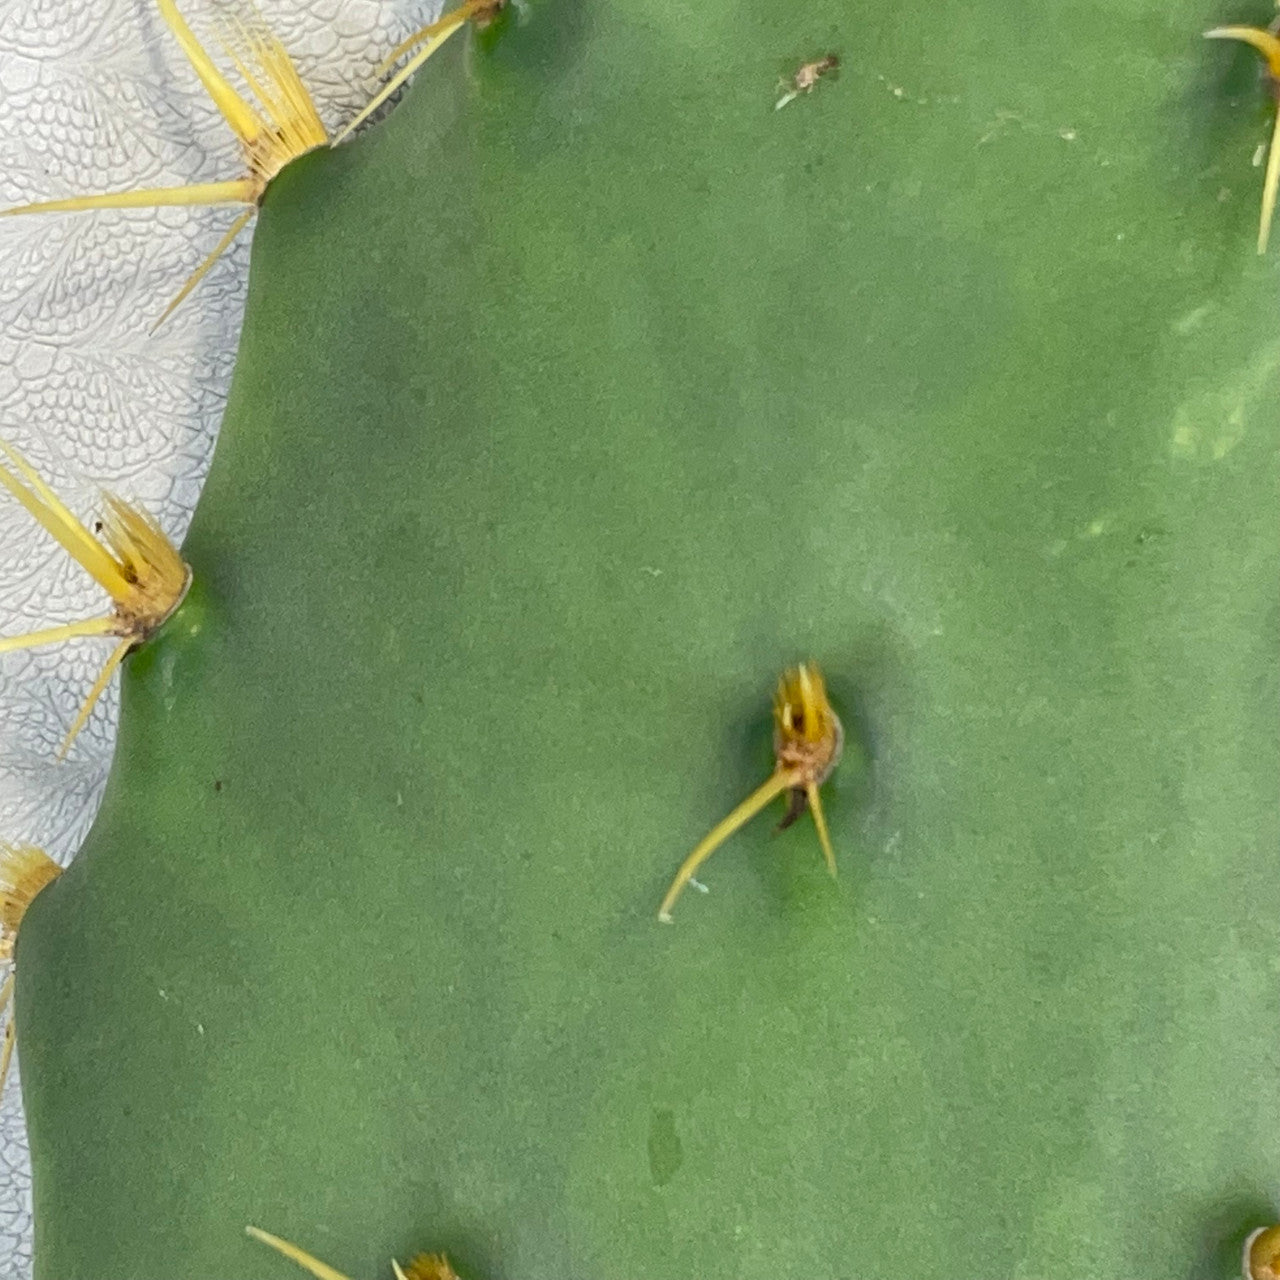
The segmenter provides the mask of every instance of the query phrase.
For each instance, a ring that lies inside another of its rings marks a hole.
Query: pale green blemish
[[[1243,407],[1238,405],[1232,412],[1212,443],[1212,456],[1215,461],[1220,460],[1233,450],[1245,435],[1245,417]]]
[[[1212,302],[1200,305],[1176,319],[1171,326],[1173,332],[1179,336],[1188,336],[1201,327],[1206,318],[1216,310]]]
[[[1175,457],[1184,458],[1191,458],[1195,456],[1197,445],[1197,431],[1187,422],[1176,423],[1171,443],[1171,451]]]
[[[1241,367],[1222,385],[1207,388],[1190,396],[1175,412],[1170,435],[1170,453],[1176,459],[1220,461],[1233,451],[1245,436],[1250,419],[1274,394],[1274,379],[1280,368],[1280,343],[1272,343],[1258,351],[1250,361]]]
[[[1075,531],[1070,536],[1056,539],[1045,547],[1044,554],[1049,558],[1059,558],[1075,545],[1098,539],[1110,528],[1114,517],[1110,512],[1100,515]]]

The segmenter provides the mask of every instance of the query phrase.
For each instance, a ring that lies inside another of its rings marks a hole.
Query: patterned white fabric
[[[154,337],[148,330],[237,213],[224,210],[96,211],[0,219],[0,435],[21,449],[77,515],[91,518],[103,487],[148,506],[175,539],[184,535],[205,476],[231,376],[247,284],[249,230]],[[237,143],[211,104],[151,0],[0,0],[0,207],[82,194],[239,177],[245,168]],[[114,746],[118,698],[113,686],[62,765],[53,756],[110,646],[107,641],[83,641],[0,657],[0,840],[37,843],[65,865],[79,848],[100,801]],[[259,0],[264,19],[290,50],[329,130],[346,122],[377,88],[376,66],[395,43],[439,13],[438,0]],[[0,635],[106,612],[105,596],[8,495],[0,491]],[[31,1175],[16,1063],[0,1105],[0,1280],[26,1280],[32,1269]],[[217,0],[179,0],[185,17],[218,58],[209,23]]]

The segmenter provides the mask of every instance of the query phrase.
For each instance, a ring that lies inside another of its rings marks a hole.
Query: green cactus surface
[[[18,949],[19,1040],[34,1159],[38,1280],[287,1280],[297,1269],[242,1234],[257,1222],[360,1280],[421,1249],[446,1250],[466,1280],[1205,1280],[1236,1272],[1240,1239],[1280,1210],[1280,615],[1280,313],[1276,261],[1253,252],[1261,177],[1249,158],[1270,127],[1255,53],[1199,38],[1208,24],[1268,15],[1124,0],[1014,10],[1002,0],[934,7],[837,0],[541,0],[433,56],[396,113],[350,146],[304,157],[272,183],[257,230],[239,366],[212,473],[185,550],[196,586],[162,635],[125,665],[122,732],[106,802],[84,851],[29,911]],[[785,665],[818,661],[848,733],[844,759],[822,792],[841,874],[832,882],[808,819],[774,835],[782,802],[719,849],[664,927],[655,910],[676,868],[702,835],[769,774],[772,688]],[[827,52],[842,66],[780,110],[778,82]]]

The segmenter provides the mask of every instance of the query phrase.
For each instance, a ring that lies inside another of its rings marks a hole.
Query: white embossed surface
[[[232,370],[247,281],[249,232],[154,337],[148,329],[236,214],[235,209],[89,212],[0,220],[0,434],[21,449],[81,517],[91,517],[102,486],[147,505],[175,538],[184,535],[206,472]],[[243,167],[237,144],[214,110],[150,0],[0,0],[0,207],[93,192],[238,177]],[[0,657],[0,840],[39,843],[64,865],[75,854],[93,818],[111,762],[118,702],[114,687],[104,698],[64,764],[53,762],[56,749],[110,645],[106,640],[82,642]],[[435,0],[261,0],[262,15],[291,51],[330,131],[351,117],[377,87],[376,66],[393,44],[439,12]],[[0,494],[0,635],[106,612],[107,599],[9,496]],[[30,1167],[16,1066],[0,1104],[0,1280],[21,1280],[31,1274],[32,1240]],[[183,0],[183,11],[199,35],[219,11],[209,0]]]

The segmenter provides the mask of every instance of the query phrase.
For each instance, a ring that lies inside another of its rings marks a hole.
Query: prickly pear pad
[[[385,1275],[386,1258],[441,1251],[475,1280],[713,1280],[1214,1275],[1280,1186],[1277,1008],[1277,375],[1276,265],[1254,255],[1261,102],[1249,53],[1199,41],[1203,27],[1236,15],[1126,0],[1009,19],[999,0],[927,10],[884,4],[545,0],[495,36],[442,49],[389,122],[349,149],[307,157],[280,176],[262,210],[240,366],[213,473],[186,548],[196,585],[162,635],[127,665],[120,747],[105,809],[80,859],[32,905],[19,943],[19,1037],[36,1172],[38,1275],[61,1280],[272,1280],[289,1265],[242,1234],[250,1221],[305,1246],[349,1276]],[[653,917],[681,857],[772,767],[770,700],[779,671],[818,661],[849,740],[822,797],[841,876],[829,879],[810,824],[745,826],[712,860],[668,927]],[[777,111],[778,83],[830,52],[841,68]]]

